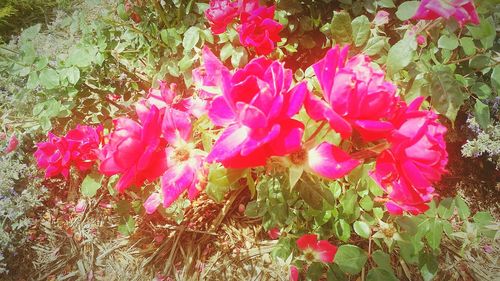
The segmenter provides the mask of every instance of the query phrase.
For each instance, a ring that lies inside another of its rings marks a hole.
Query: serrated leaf
[[[184,34],[183,40],[182,43],[185,52],[192,50],[194,46],[198,43],[199,39],[199,28],[195,26],[192,26],[188,28]]]
[[[331,34],[336,43],[340,44],[345,43],[351,42],[352,34],[351,18],[348,12],[344,11],[339,11],[341,12],[334,11],[334,13],[330,27]]]
[[[491,84],[493,88],[496,92],[498,97],[499,95],[500,97],[500,66],[496,66],[493,70],[491,76]]]
[[[440,113],[444,115],[451,120],[454,121],[458,112],[459,108],[463,105],[465,98],[461,85],[454,77],[451,73],[445,70],[439,70],[434,72],[430,75],[431,83],[431,92],[432,96],[431,103],[434,108]]]
[[[353,20],[351,24],[352,28],[352,36],[356,47],[362,46],[368,39],[370,34],[370,22],[368,18],[364,15],[362,15],[357,17]]]
[[[433,280],[433,279],[438,271],[438,263],[436,257],[431,254],[427,253],[423,253],[419,258],[419,266],[421,274],[424,280],[427,281]]]
[[[461,38],[460,39],[460,44],[466,55],[469,56],[474,55],[476,52],[476,47],[474,43],[473,38],[469,37],[463,37]]]
[[[379,55],[380,51],[383,49],[386,44],[386,41],[387,37],[379,36],[375,36],[377,37],[370,38],[367,43],[362,52],[366,55],[369,56]]]
[[[322,187],[319,183],[315,183],[306,177],[299,181],[296,185],[296,189],[303,200],[314,209],[321,210],[323,209],[323,200],[327,202],[329,205],[334,206],[335,204],[335,200],[332,193],[329,189]]]
[[[416,49],[416,43],[414,39],[408,38],[404,38],[391,47],[388,53],[386,62],[387,66],[387,73],[389,77],[393,77],[393,75],[397,73],[409,64],[413,59],[414,54]]]
[[[430,226],[429,230],[425,235],[425,237],[430,247],[435,250],[439,249],[443,233],[443,225],[440,220],[434,219],[430,221]]]
[[[361,271],[365,264],[368,258],[366,252],[360,248],[356,246],[352,245],[343,245],[338,248],[335,258],[334,263],[338,265],[342,271],[351,274],[357,274]]]
[[[121,224],[118,226],[118,230],[122,235],[127,236],[128,236],[134,233],[136,228],[136,223],[133,217],[131,216],[127,217],[129,218],[123,220]]]

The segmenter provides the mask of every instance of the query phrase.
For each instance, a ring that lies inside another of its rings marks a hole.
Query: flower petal
[[[332,179],[337,179],[344,176],[360,164],[357,160],[353,159],[345,152],[336,146],[326,142],[324,142],[316,147],[308,151],[308,164],[311,170],[320,175],[327,178]]]

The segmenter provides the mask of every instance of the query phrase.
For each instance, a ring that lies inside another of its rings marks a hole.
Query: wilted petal
[[[161,194],[155,192],[151,194],[144,203],[143,205],[145,209],[147,214],[153,214],[156,210],[158,206],[162,203],[162,198]]]

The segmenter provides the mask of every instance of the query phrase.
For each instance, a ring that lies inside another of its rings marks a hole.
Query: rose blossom
[[[90,169],[98,157],[98,150],[101,139],[102,127],[94,128],[89,126],[79,125],[75,129],[71,130],[63,137],[59,137],[50,132],[48,134],[48,141],[37,143],[37,150],[34,154],[39,167],[45,169],[45,177],[48,178],[61,174],[67,179],[69,176],[69,170],[72,165],[77,167],[81,172]]]
[[[249,11],[242,12],[241,17],[241,23],[237,28],[239,35],[240,41],[243,46],[252,47],[258,55],[266,55],[272,52],[276,48],[275,44],[281,40],[279,34],[283,27],[282,25],[274,20],[275,7],[273,6],[269,7],[261,6],[257,8]]]
[[[5,147],[4,153],[8,154],[16,149],[19,143],[19,142],[14,133],[10,138],[6,148]]]
[[[444,138],[447,129],[437,121],[437,115],[429,110],[418,110],[423,101],[422,96],[407,106],[404,102],[392,121],[396,128],[389,138],[391,147],[380,155],[377,159],[375,170],[371,175],[388,194],[389,201],[386,205],[391,213],[401,214],[404,210],[416,215],[428,209],[427,203],[432,199],[434,190],[432,184],[440,180],[442,175],[447,172],[445,168],[448,161],[448,155]]]
[[[330,263],[334,261],[334,257],[337,251],[337,247],[333,245],[326,240],[318,240],[316,234],[305,234],[299,238],[296,242],[298,247],[303,253],[307,261],[319,261],[325,263]]]
[[[325,57],[312,66],[319,81],[323,95],[323,100],[312,94],[308,96],[305,103],[306,111],[313,120],[320,121],[328,121],[331,127],[344,138],[349,138],[354,128],[364,140],[371,141],[387,136],[394,127],[388,120],[393,113],[399,100],[396,94],[396,86],[384,80],[384,71],[372,67],[370,58],[361,54],[348,59],[348,46],[341,49],[338,45],[328,51]]]
[[[286,155],[300,148],[304,125],[300,122],[291,118],[301,109],[305,95],[309,92],[304,81],[292,87],[292,73],[279,62],[260,57],[253,60],[242,69],[237,70],[232,76],[227,70],[222,73],[223,94],[212,101],[208,115],[214,124],[226,128],[216,142],[207,158],[209,162],[216,161],[221,162],[225,167],[236,168],[263,166],[270,156],[281,156]]]
[[[459,24],[461,26],[470,22],[471,23],[476,25],[479,24],[479,18],[476,11],[474,4],[472,0],[454,0],[450,1],[432,0],[422,0],[418,8],[416,13],[411,19],[418,20],[433,20],[441,17],[447,19],[453,17]]]
[[[114,120],[115,129],[109,136],[109,141],[102,149],[100,157],[101,161],[99,171],[107,176],[121,174],[120,179],[116,185],[116,189],[121,193],[131,185],[140,186],[147,180],[151,181],[156,179],[165,171],[166,165],[165,142],[160,138],[162,119],[160,113],[157,107],[153,105],[147,114],[138,114],[140,119],[140,123],[130,119],[122,117]]]
[[[238,1],[224,0],[210,0],[209,7],[205,12],[205,15],[209,23],[213,34],[219,34],[225,32],[227,25],[231,23],[236,17],[238,13]]]

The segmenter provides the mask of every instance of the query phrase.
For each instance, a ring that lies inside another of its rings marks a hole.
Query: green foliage
[[[37,176],[37,171],[35,167],[24,164],[21,153],[16,152],[0,156],[0,276],[8,272],[10,268],[15,268],[17,261],[15,255],[21,253],[24,245],[28,242],[28,231],[33,223],[33,217],[32,213],[35,208],[41,205],[41,201],[45,192],[41,185],[41,181]]]

